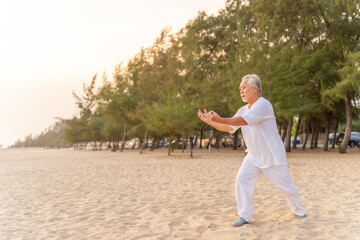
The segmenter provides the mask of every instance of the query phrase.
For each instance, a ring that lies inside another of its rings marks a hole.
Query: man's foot
[[[296,215],[299,219],[303,219],[309,217],[305,214],[303,215]]]
[[[241,216],[240,218],[233,222],[232,225],[235,227],[239,227],[245,224],[248,224],[247,220],[246,222]]]

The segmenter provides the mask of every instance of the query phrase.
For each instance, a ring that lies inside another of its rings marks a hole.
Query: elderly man
[[[252,220],[253,210],[253,196],[256,184],[261,173],[262,173],[285,195],[289,208],[297,217],[302,218],[307,217],[304,210],[301,205],[299,194],[295,186],[290,177],[287,165],[286,156],[284,145],[278,133],[274,114],[272,106],[270,102],[261,96],[261,82],[259,77],[255,74],[250,74],[243,77],[240,86],[240,93],[242,100],[248,104],[240,108],[232,118],[221,118],[215,111],[207,112],[205,108],[203,113],[199,109],[198,114],[199,118],[206,123],[221,131],[233,133],[240,127],[247,147],[247,154],[236,176],[235,189],[239,219],[233,222],[233,226],[238,227],[248,223]]]

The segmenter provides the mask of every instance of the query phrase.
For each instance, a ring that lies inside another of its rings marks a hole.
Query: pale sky
[[[0,0],[0,144],[6,147],[29,134],[37,135],[55,122],[55,117],[70,118],[77,112],[72,93],[73,89],[81,95],[83,83],[89,84],[94,74],[98,72],[100,85],[102,74],[105,70],[110,80],[114,66],[130,59],[143,47],[151,46],[164,27],[171,26],[174,33],[179,30],[200,11],[205,11],[209,14],[215,14],[225,6],[225,0],[154,0],[150,1],[142,0],[134,1],[126,0]]]

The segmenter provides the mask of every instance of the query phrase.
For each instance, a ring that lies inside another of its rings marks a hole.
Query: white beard
[[[248,101],[247,97],[243,96],[241,96],[243,102],[247,103]]]

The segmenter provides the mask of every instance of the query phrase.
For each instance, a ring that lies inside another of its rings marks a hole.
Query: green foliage
[[[345,122],[345,97],[351,94],[352,106],[359,98],[359,34],[360,30],[359,1],[333,0],[310,1],[306,0],[292,1],[250,0],[252,1],[228,0],[216,16],[201,12],[177,33],[171,34],[170,28],[164,28],[152,46],[140,50],[123,68],[121,64],[115,67],[113,82],[108,82],[104,75],[103,84],[99,90],[94,90],[96,74],[89,86],[84,85],[84,97],[73,94],[80,111],[79,115],[67,120],[66,136],[68,141],[74,142],[99,140],[100,139],[118,141],[125,133],[128,138],[142,138],[148,128],[150,137],[163,136],[187,135],[208,127],[197,118],[196,114],[198,107],[216,111],[222,116],[231,116],[244,104],[239,95],[239,86],[243,75],[255,73],[261,76],[263,95],[272,102],[279,123],[285,123],[300,115],[304,121],[317,121],[324,124],[326,118]],[[357,115],[357,107],[353,108],[353,114]]]
[[[115,141],[120,139],[124,132],[124,125],[128,125],[128,116],[127,111],[132,107],[132,103],[130,98],[127,93],[128,89],[128,85],[127,80],[124,73],[124,69],[119,65],[115,67],[114,80],[112,83],[108,82],[104,82],[103,86],[98,90],[97,98],[98,106],[96,110],[100,118],[103,118],[102,123],[98,123],[99,130],[98,134],[102,135],[104,139],[111,141]]]
[[[344,66],[340,69],[338,71],[341,77],[341,81],[336,82],[332,88],[325,91],[324,96],[327,97],[331,97],[337,100],[341,99],[341,100],[345,99],[346,95],[349,94],[353,98],[360,97],[360,92],[359,88],[360,84],[360,69],[359,71],[360,63],[360,52],[355,52],[353,53],[345,53],[345,59]]]
[[[87,131],[87,130],[85,127],[84,122],[79,119],[75,117],[74,117],[71,119],[65,120],[66,124],[65,135],[65,139],[70,142],[75,143],[77,143],[83,141],[84,138],[85,140],[85,136],[84,136]]]
[[[360,132],[360,121],[356,121],[352,123],[352,131],[355,132]],[[344,132],[346,127],[346,126],[347,125],[343,124],[340,129],[341,132]]]
[[[182,145],[180,144],[176,141],[170,144],[170,146],[171,150],[180,149],[182,149]]]
[[[59,119],[55,124],[48,128],[43,131],[43,132],[36,136],[29,135],[25,137],[24,141],[19,140],[14,143],[14,144],[9,147],[11,148],[31,147],[54,148],[60,148],[67,147],[71,145],[71,142],[67,141],[65,138],[66,125],[66,121]]]

